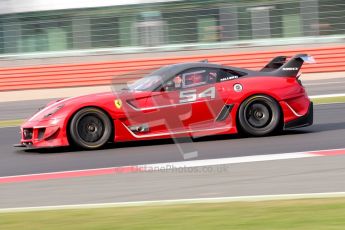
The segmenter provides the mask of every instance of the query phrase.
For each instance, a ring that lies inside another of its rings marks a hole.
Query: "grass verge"
[[[339,96],[341,97],[336,97],[320,98],[313,98],[312,101],[316,104],[322,104],[339,103],[344,103],[345,101],[345,96]]]
[[[213,229],[229,229],[236,230],[249,229],[258,230],[262,229],[269,230],[309,230],[330,229],[335,230],[339,229],[343,230],[345,225],[345,198],[324,198],[322,199],[309,199],[291,200],[248,202],[238,202],[218,203],[150,206],[103,208],[47,211],[43,211],[12,213],[0,213],[0,229],[12,230],[19,229],[53,229],[75,230],[84,229],[169,229],[196,229],[200,230]]]
[[[19,126],[25,121],[21,119],[16,119],[18,120],[0,120],[0,128],[3,127],[8,127]]]

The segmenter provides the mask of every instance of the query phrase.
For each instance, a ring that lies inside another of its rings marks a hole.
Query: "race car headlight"
[[[44,118],[47,118],[53,115],[63,108],[64,106],[65,105],[60,105],[58,106],[52,110],[48,113],[44,115]]]

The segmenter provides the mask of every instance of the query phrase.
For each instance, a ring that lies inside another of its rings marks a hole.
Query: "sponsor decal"
[[[243,90],[243,86],[240,84],[238,83],[234,85],[234,91],[237,92],[241,92]]]
[[[122,103],[121,99],[116,99],[114,102],[116,108],[119,109],[122,107]]]
[[[299,69],[296,67],[286,67],[282,69],[284,70],[282,71],[295,71]]]
[[[226,77],[220,79],[221,82],[229,80],[237,79],[239,77],[235,75],[234,76],[230,76]]]
[[[183,91],[180,92],[180,103],[194,102],[195,101],[198,99],[203,98],[209,98],[214,99],[215,97],[216,92],[215,91],[215,87],[211,87],[198,94],[196,89]]]

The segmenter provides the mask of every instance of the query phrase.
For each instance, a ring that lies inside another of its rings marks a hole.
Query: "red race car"
[[[99,148],[108,142],[119,142],[167,138],[192,137],[221,134],[233,134],[240,131],[255,136],[264,136],[280,130],[311,125],[313,121],[313,104],[309,99],[299,79],[300,69],[304,62],[313,62],[313,58],[305,54],[300,54],[288,59],[284,56],[276,57],[261,70],[257,71],[208,63],[205,61],[165,66],[138,80],[119,91],[94,94],[55,101],[49,104],[26,121],[21,127],[21,142],[18,146],[40,148],[75,145],[87,149],[94,149]]]

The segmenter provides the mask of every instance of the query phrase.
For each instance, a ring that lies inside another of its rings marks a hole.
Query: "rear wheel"
[[[240,127],[245,133],[256,136],[262,136],[270,134],[280,129],[280,123],[281,113],[279,105],[275,100],[270,97],[263,95],[257,95],[247,98],[241,105],[239,109],[238,118],[239,123]]]
[[[110,138],[112,131],[112,125],[111,121],[107,115],[101,110],[96,108],[88,107],[89,108],[84,108],[78,111],[73,117],[70,123],[69,131],[70,137],[75,144],[80,147],[87,149],[94,149],[99,148],[106,144]]]

